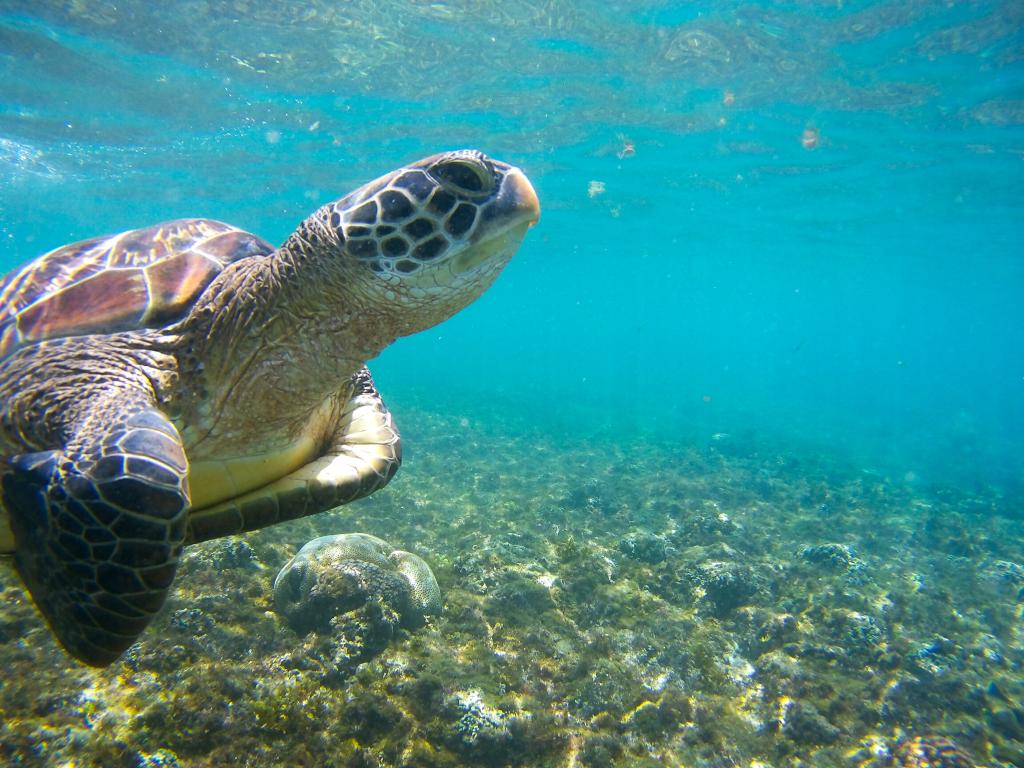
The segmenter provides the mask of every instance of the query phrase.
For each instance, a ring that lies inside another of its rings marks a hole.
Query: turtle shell
[[[159,327],[182,318],[205,288],[224,267],[243,258],[266,256],[275,249],[266,241],[230,225],[207,219],[179,219],[144,228],[69,244],[52,251],[7,275],[0,284],[0,360],[26,344],[54,338]]]

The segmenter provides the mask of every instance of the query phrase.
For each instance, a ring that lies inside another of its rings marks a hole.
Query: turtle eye
[[[440,160],[430,168],[430,174],[444,187],[450,191],[460,194],[476,197],[490,193],[494,186],[494,175],[490,167],[481,159],[473,157],[460,157]]]

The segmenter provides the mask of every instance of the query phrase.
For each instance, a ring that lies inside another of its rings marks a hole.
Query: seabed
[[[719,435],[695,445],[650,438],[561,437],[410,408],[398,414],[407,447],[406,465],[389,488],[350,507],[259,532],[189,548],[164,612],[122,660],[99,672],[75,664],[55,645],[7,561],[1,564],[0,667],[0,764],[20,766],[310,766],[391,767],[508,766],[748,768],[890,766],[899,739],[938,734],[954,740],[980,766],[1024,766],[1024,543],[1019,509],[990,489],[964,494],[768,447],[753,437]],[[370,649],[335,643],[315,633],[300,637],[274,612],[271,588],[275,574],[307,540],[339,532],[368,532],[425,558],[445,596],[443,613]]]

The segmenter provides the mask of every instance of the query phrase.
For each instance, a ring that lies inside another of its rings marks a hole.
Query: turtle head
[[[329,225],[327,237],[336,241],[340,250],[340,265],[347,291],[354,291],[378,308],[386,308],[394,319],[395,335],[404,335],[428,328],[462,309],[489,287],[515,252],[528,228],[539,220],[539,198],[522,171],[471,149],[436,154],[383,176],[320,210],[320,221]]]

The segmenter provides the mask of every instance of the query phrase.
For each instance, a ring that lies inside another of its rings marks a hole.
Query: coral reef
[[[448,768],[459,766],[683,767],[947,768],[1024,766],[1024,637],[1019,500],[914,483],[773,446],[741,433],[692,447],[652,438],[554,437],[493,416],[479,419],[417,411],[399,414],[410,450],[401,475],[387,489],[348,508],[187,549],[173,595],[145,638],[106,671],[77,667],[52,643],[10,566],[0,567],[0,655],[6,670],[0,690],[0,763],[24,766],[297,766]],[[416,545],[404,556],[370,534],[331,536],[333,549],[309,540],[356,529]],[[426,585],[421,558],[429,559],[436,581]],[[275,581],[300,542],[310,542]]]
[[[378,537],[358,532],[319,537],[307,543],[280,571],[274,581],[273,594],[276,609],[287,618],[297,632],[306,632],[316,629],[336,616],[359,607],[369,600],[380,598],[407,625],[419,625],[426,615],[441,613],[441,592],[432,571],[423,559],[412,553],[395,549]]]
[[[377,537],[357,532],[319,537],[307,543],[279,572],[272,585],[275,610],[286,619],[290,627],[300,635],[316,634],[305,639],[302,648],[283,656],[280,663],[288,669],[319,670],[323,684],[341,686],[358,665],[380,654],[401,628],[409,629],[422,626],[427,615],[441,613],[441,595],[435,577],[427,564],[415,554],[395,549]]]

